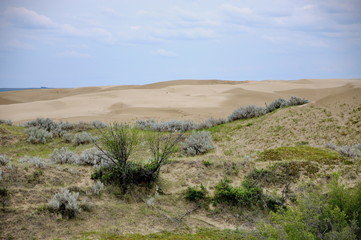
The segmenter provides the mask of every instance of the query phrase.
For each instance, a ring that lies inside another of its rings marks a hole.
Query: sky
[[[361,0],[199,0],[67,0],[0,0],[0,88],[11,87],[71,87],[144,84],[179,79],[265,80],[288,80],[308,78],[361,78]]]

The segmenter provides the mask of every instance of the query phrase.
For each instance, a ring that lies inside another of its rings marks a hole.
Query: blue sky
[[[63,0],[59,1],[41,0],[0,0],[0,87],[73,87],[107,85],[143,84],[178,79],[203,79],[248,80],[318,78],[361,78],[361,0],[296,0],[292,1],[280,0],[231,0],[227,1],[215,0],[135,0],[131,1],[117,0]]]

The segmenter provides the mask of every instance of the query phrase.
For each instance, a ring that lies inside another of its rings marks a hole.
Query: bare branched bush
[[[188,155],[192,156],[196,155],[203,154],[215,148],[212,141],[212,137],[209,131],[203,131],[199,132],[194,132],[183,142],[181,146],[183,151]]]

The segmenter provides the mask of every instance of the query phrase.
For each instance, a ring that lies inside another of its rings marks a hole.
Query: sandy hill
[[[58,120],[79,121],[103,120],[108,122],[117,121],[133,121],[137,119],[155,119],[159,120],[182,119],[190,119],[198,121],[211,117],[226,117],[237,107],[250,104],[263,105],[279,97],[287,98],[293,95],[304,97],[314,102],[339,94],[345,94],[349,91],[361,88],[361,79],[303,79],[305,80],[287,81],[272,80],[268,81],[232,81],[210,80],[178,80],[138,86],[116,86],[90,87],[70,89],[46,89],[5,92],[0,93],[0,119],[10,119],[16,122],[21,122],[41,117],[47,117]]]

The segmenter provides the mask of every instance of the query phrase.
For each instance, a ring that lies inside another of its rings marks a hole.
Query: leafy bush
[[[58,193],[56,193],[53,197],[48,203],[48,209],[53,212],[59,213],[61,214],[63,218],[67,218],[72,219],[70,218],[75,218],[78,213],[80,212],[80,208],[78,204],[78,198],[79,194],[78,192],[72,193],[67,189],[65,187],[62,192]]]
[[[8,164],[11,160],[4,154],[0,155],[0,165],[3,165],[4,166]]]
[[[266,107],[267,112],[271,112],[276,110],[277,109],[287,106],[287,102],[286,100],[282,98],[277,98],[279,99],[274,100],[271,104]]]
[[[263,194],[263,189],[254,181],[248,180],[250,179],[245,179],[240,187],[235,187],[231,186],[229,180],[222,180],[215,186],[214,201],[217,203],[226,203],[234,206],[241,207],[254,207],[267,208],[273,210],[283,206],[284,202],[280,197],[270,196]]]
[[[10,126],[14,123],[10,120],[6,120],[0,119],[0,124],[5,124]]]
[[[37,167],[38,168],[44,168],[45,166],[45,160],[41,158],[37,157],[32,157],[26,156],[22,158],[18,161],[22,163],[29,163]]]
[[[101,181],[97,181],[92,187],[93,193],[96,195],[100,195],[100,192],[103,190],[104,186],[104,185]]]
[[[208,193],[207,189],[202,185],[199,186],[201,187],[188,187],[185,193],[185,199],[187,199],[189,201],[194,201],[196,202],[205,199]]]
[[[36,127],[31,127],[25,130],[25,131],[28,136],[28,137],[27,141],[34,144],[41,143],[45,143],[54,136],[53,135],[51,132],[49,132],[46,130]]]
[[[58,149],[56,148],[50,156],[50,160],[54,162],[54,163],[63,164],[71,164],[77,162],[77,155],[75,154],[67,148],[66,147],[62,147],[64,148]]]
[[[96,141],[98,139],[90,134],[90,133],[83,131],[83,132],[75,134],[74,137],[74,143],[77,147],[79,145],[92,143]]]
[[[177,150],[176,146],[182,135],[173,135],[163,136],[159,133],[155,134],[151,133],[147,136],[147,141],[151,151],[153,158],[145,163],[130,161],[129,158],[139,141],[138,130],[127,125],[114,124],[102,132],[102,137],[101,141],[103,147],[97,146],[109,159],[113,163],[105,167],[99,167],[93,176],[93,179],[101,179],[103,183],[119,184],[124,194],[132,184],[149,184],[155,181],[158,177],[161,166],[165,163],[172,154]]]
[[[232,113],[228,118],[229,121],[233,121],[241,119],[247,119],[260,116],[266,114],[266,109],[263,107],[258,107],[254,105],[247,105],[249,106],[241,107],[239,108]]]
[[[188,155],[194,156],[195,155],[203,154],[215,148],[212,142],[212,137],[209,131],[203,131],[199,132],[194,132],[183,142],[181,146],[183,151]]]
[[[347,189],[343,186],[339,184],[337,180],[333,180],[331,184],[328,188],[329,192],[327,194],[323,194],[320,188],[313,186],[308,186],[298,195],[296,204],[285,209],[281,209],[275,213],[271,213],[272,219],[272,224],[264,224],[259,227],[260,232],[263,238],[270,239],[348,239],[356,239],[361,234],[360,230],[361,222],[361,211],[360,207],[361,201],[361,184],[359,183],[355,189]]]
[[[339,153],[343,155],[344,156],[352,158],[358,157],[358,154],[354,148],[350,146],[343,146],[339,148]]]

